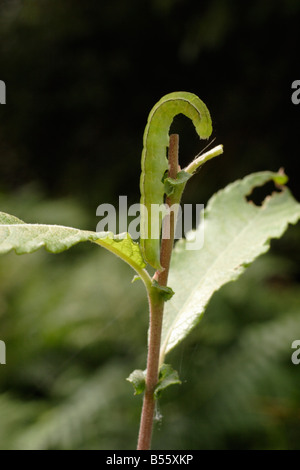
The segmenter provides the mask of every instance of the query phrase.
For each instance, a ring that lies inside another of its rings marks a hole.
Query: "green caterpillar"
[[[194,94],[187,92],[174,92],[164,96],[152,109],[149,115],[143,138],[143,147],[141,163],[142,172],[140,181],[141,199],[141,219],[140,226],[141,236],[140,240],[142,252],[145,260],[154,268],[161,270],[160,259],[160,239],[151,237],[151,216],[153,203],[160,206],[164,203],[164,192],[165,194],[163,179],[165,174],[168,169],[168,161],[166,157],[167,148],[169,144],[169,130],[172,122],[175,116],[181,113],[191,119],[200,138],[205,139],[211,135],[212,131],[212,125],[209,112],[205,104]],[[158,228],[160,234],[161,224],[160,219]]]

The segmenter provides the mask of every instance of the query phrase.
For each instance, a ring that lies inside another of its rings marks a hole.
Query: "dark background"
[[[250,172],[268,169],[275,170],[282,166],[290,176],[290,186],[298,199],[300,195],[297,183],[299,108],[291,103],[291,83],[298,78],[297,44],[299,37],[299,4],[298,0],[238,2],[234,0],[200,1],[166,0],[141,1],[137,0],[86,1],[2,2],[1,23],[1,79],[7,83],[7,106],[1,106],[1,189],[10,191],[30,181],[37,181],[48,196],[75,194],[95,204],[116,194],[130,193],[138,200],[139,159],[142,145],[142,136],[148,114],[153,105],[166,93],[181,90],[194,92],[207,104],[213,119],[215,144],[224,143],[225,156],[210,164],[207,177],[201,180],[200,196],[206,196],[227,183]],[[182,120],[187,130],[182,136],[182,159],[188,160],[204,146],[194,134],[191,124]]]
[[[36,1],[0,1],[0,79],[6,82],[8,103],[0,108],[0,181],[1,209],[30,221],[70,224],[94,230],[97,222],[96,207],[103,202],[117,203],[119,195],[128,195],[130,202],[138,202],[140,165],[143,132],[150,109],[166,93],[180,90],[194,92],[206,103],[212,116],[214,145],[224,144],[224,155],[208,163],[186,191],[185,202],[205,203],[214,192],[227,184],[252,172],[284,168],[290,179],[289,186],[299,201],[299,136],[300,106],[292,105],[292,81],[299,79],[299,36],[300,4],[298,0],[241,2],[237,0],[191,1],[184,0]],[[143,319],[138,331],[133,313],[145,309],[142,290],[134,286],[133,294],[126,294],[131,277],[111,261],[104,261],[107,271],[95,282],[97,268],[87,268],[94,258],[89,248],[75,247],[73,255],[63,254],[61,263],[45,254],[33,254],[33,261],[21,261],[13,255],[3,257],[0,312],[4,320],[1,336],[14,349],[2,374],[2,410],[19,410],[14,418],[7,418],[6,426],[11,430],[10,438],[3,430],[2,447],[85,448],[134,448],[140,403],[117,399],[111,405],[99,402],[98,385],[111,381],[109,370],[115,370],[110,361],[123,364],[116,383],[122,382],[132,369],[144,366],[147,319]],[[174,359],[175,365],[181,364],[193,391],[170,392],[164,413],[168,416],[154,445],[161,448],[299,448],[299,370],[285,361],[290,353],[290,342],[284,359],[279,355],[279,367],[265,384],[247,389],[252,397],[263,397],[263,412],[253,406],[248,415],[235,396],[232,407],[216,392],[222,385],[217,383],[219,360],[226,350],[240,358],[240,337],[255,325],[269,331],[265,321],[281,322],[283,313],[299,314],[299,230],[299,226],[290,229],[283,239],[272,244],[271,254],[262,265],[256,263],[246,280],[226,290],[212,302],[210,320],[203,320],[203,333],[194,336]],[[110,324],[110,308],[102,315],[106,337],[95,334],[96,312],[86,323],[68,314],[75,296],[91,312],[96,303],[110,304],[117,295],[115,309],[123,309],[122,325]],[[182,116],[174,120],[172,130],[180,133],[180,161],[184,166],[207,144],[198,140],[191,123]],[[80,415],[70,412],[79,390],[93,389],[88,380],[96,380],[95,393],[84,402],[96,404]],[[81,291],[84,281],[78,280],[78,294],[65,294],[76,282],[73,277],[68,288],[65,272],[75,276],[76,269],[97,290],[100,282],[107,284],[103,291]],[[40,319],[40,309],[52,312],[58,309],[65,322],[52,325],[54,314],[47,321]],[[226,366],[228,382],[238,384],[238,359],[235,368]],[[272,367],[272,357],[261,373],[260,381]],[[280,396],[276,404],[266,399],[277,391]],[[54,436],[66,426],[65,441]],[[34,347],[26,342],[28,331],[32,331]],[[197,363],[205,384],[198,381]],[[225,418],[218,421],[219,408],[223,409]],[[296,340],[295,321],[289,324]],[[123,279],[124,287],[114,280],[119,276]],[[97,383],[97,373],[107,375]],[[57,370],[57,363],[68,364]],[[123,296],[129,295],[125,308]],[[63,425],[58,419],[66,415]],[[43,284],[38,284],[42,272]],[[215,359],[215,371],[210,365]]]

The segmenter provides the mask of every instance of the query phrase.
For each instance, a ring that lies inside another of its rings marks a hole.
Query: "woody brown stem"
[[[154,392],[158,381],[159,367],[159,361],[162,325],[164,306],[164,299],[158,295],[155,289],[151,289],[148,295],[150,315],[147,366],[146,386],[143,403],[137,450],[150,450],[152,433],[155,404]],[[161,266],[163,267],[163,271],[156,271],[154,278],[160,286],[167,286],[170,263],[174,239],[174,234],[175,216],[173,211],[169,211],[164,220],[164,225],[169,227],[169,237],[162,237],[160,257]],[[179,137],[177,134],[170,135],[168,159],[169,159],[169,177],[175,179],[178,172],[178,159]],[[172,196],[166,198],[166,203],[170,208],[174,203]]]

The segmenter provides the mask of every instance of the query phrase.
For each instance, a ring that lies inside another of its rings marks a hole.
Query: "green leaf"
[[[0,212],[0,253],[6,253],[12,250],[19,254],[31,253],[44,246],[47,251],[54,253],[58,253],[68,249],[79,242],[88,241],[96,243],[102,246],[120,257],[134,268],[139,270],[144,268],[145,266],[139,245],[133,241],[128,233],[118,235],[114,235],[110,232],[96,232],[80,230],[75,228],[55,225],[31,224],[27,224],[14,216]]]
[[[173,370],[172,366],[167,364],[162,364],[162,366],[160,367],[158,384],[157,385],[154,392],[154,395],[156,399],[160,397],[163,390],[172,385],[179,384],[181,384],[177,371]]]
[[[134,370],[129,376],[126,380],[130,382],[133,386],[135,391],[133,395],[138,395],[144,392],[145,388],[146,372],[141,370]]]
[[[166,286],[162,286],[155,280],[152,281],[152,286],[163,299],[165,302],[171,299],[174,294],[174,292],[172,288]]]
[[[212,295],[225,284],[238,278],[249,264],[270,248],[270,238],[279,238],[287,228],[289,223],[296,224],[300,217],[300,205],[293,197],[287,187],[281,187],[281,192],[275,192],[266,198],[261,206],[257,206],[247,201],[246,196],[250,194],[256,186],[260,186],[271,180],[277,185],[282,185],[287,181],[287,177],[282,173],[260,172],[248,176],[229,185],[224,189],[216,193],[210,200],[205,211],[204,224],[204,245],[199,251],[187,250],[189,242],[185,240],[181,240],[177,243],[173,253],[169,279],[169,283],[175,291],[175,295],[166,305],[164,317],[162,335],[161,358],[187,336],[190,331],[199,321]]]
[[[185,185],[188,180],[192,177],[192,173],[191,175],[183,170],[179,172],[178,171],[176,178],[176,179],[171,178],[167,176],[164,180],[165,193],[169,196],[173,193],[176,187]]]
[[[159,377],[157,385],[155,388],[154,395],[155,399],[159,398],[163,390],[172,385],[181,384],[178,376],[178,372],[172,369],[172,365],[162,364],[159,371]],[[130,382],[133,386],[135,391],[133,395],[139,395],[145,391],[146,383],[146,378],[147,370],[138,370],[133,371],[126,380]]]

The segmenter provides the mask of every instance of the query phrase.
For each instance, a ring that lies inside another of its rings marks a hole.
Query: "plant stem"
[[[211,159],[223,153],[223,145],[218,145],[209,151],[201,155],[193,160],[184,170],[188,173],[192,174],[201,166],[206,162]]]
[[[158,295],[155,289],[151,289],[148,294],[150,317],[148,348],[146,386],[141,417],[139,434],[137,450],[150,450],[151,442],[155,404],[154,391],[158,381],[159,365],[159,358],[161,339],[161,335],[164,305],[164,301],[162,297]],[[174,238],[175,213],[171,211],[165,216],[164,225],[169,227],[169,238],[162,237],[160,259],[161,265],[164,269],[155,273],[154,278],[161,286],[167,286],[167,283]],[[169,177],[176,179],[178,171],[178,158],[179,136],[176,134],[171,134],[169,144]],[[166,199],[166,203],[170,208],[174,202],[171,196]]]

